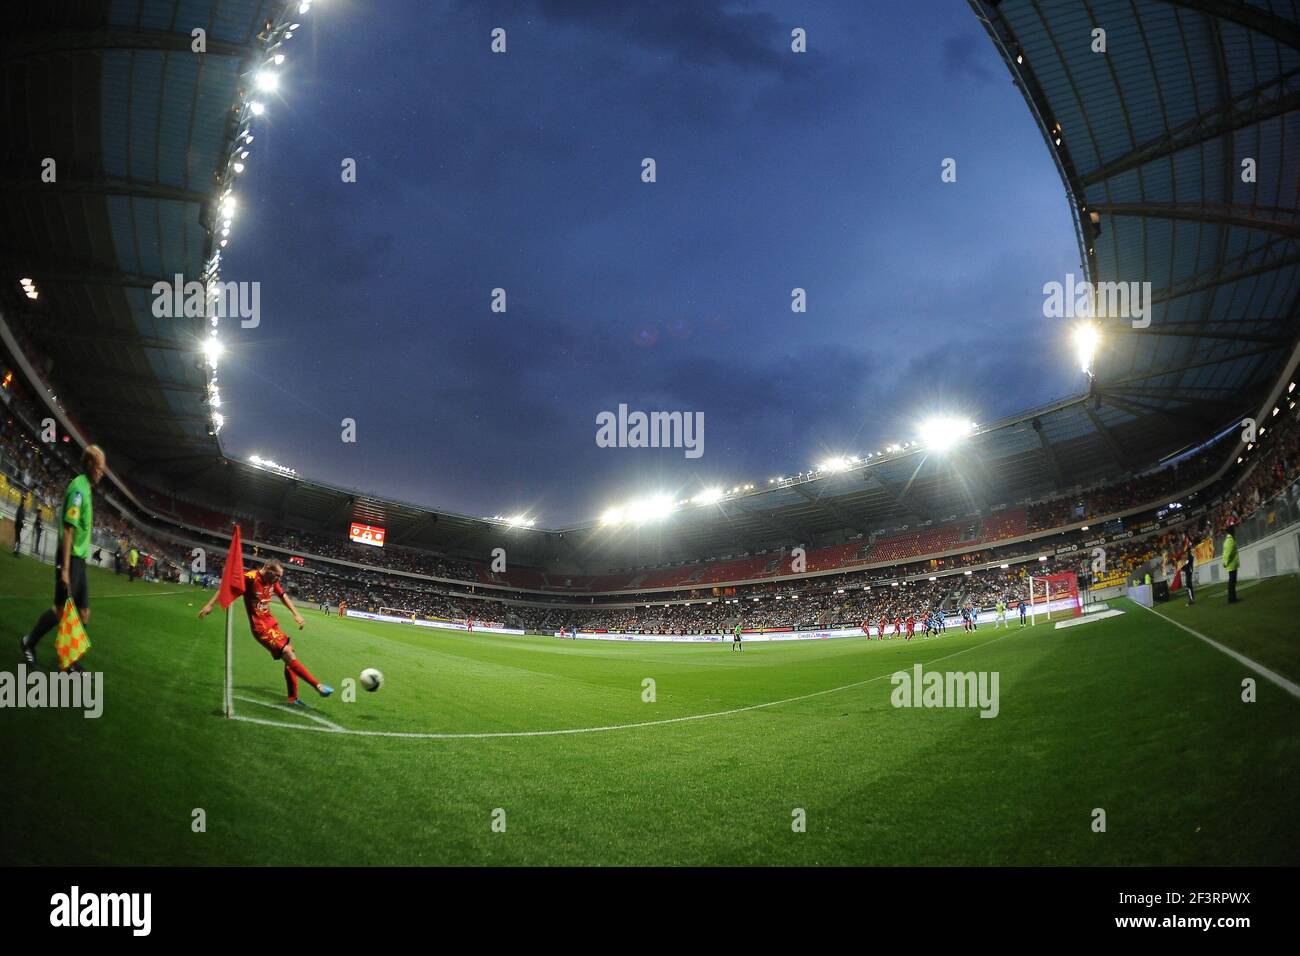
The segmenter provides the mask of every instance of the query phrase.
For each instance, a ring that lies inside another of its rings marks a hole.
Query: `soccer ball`
[[[366,691],[371,692],[376,691],[382,687],[384,680],[383,673],[374,668],[365,668],[360,675],[360,680],[363,687]]]

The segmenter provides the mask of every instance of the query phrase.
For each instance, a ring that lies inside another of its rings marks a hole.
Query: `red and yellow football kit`
[[[271,600],[284,594],[283,586],[277,581],[269,584],[261,580],[258,570],[249,570],[245,574],[244,600],[254,638],[271,653],[272,657],[279,660],[289,640],[270,611]]]

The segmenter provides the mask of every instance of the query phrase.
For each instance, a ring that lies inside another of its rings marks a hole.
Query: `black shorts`
[[[62,580],[61,569],[64,556],[60,553],[56,556],[55,575],[55,593],[54,606],[60,614],[69,595],[79,610],[86,610],[89,606],[85,559],[73,556],[70,560],[69,571],[69,587],[65,588]]]

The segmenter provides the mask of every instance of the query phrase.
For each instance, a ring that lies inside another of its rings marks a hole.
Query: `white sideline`
[[[311,732],[334,733],[355,736],[438,740],[533,737],[582,734],[641,728],[723,717],[805,700],[860,686],[891,677],[896,671],[839,686],[789,698],[715,712],[649,721],[591,727],[533,731],[509,731],[465,733],[404,732],[347,729],[336,725],[332,728],[283,722],[232,714],[231,719],[256,724]],[[987,646],[1011,636],[1009,632],[991,640],[921,663],[929,665]]]
[[[131,594],[94,595],[95,602],[115,598],[139,598],[189,593],[184,589],[166,591]],[[30,595],[0,594],[0,600],[9,599],[39,599],[41,595]]]
[[[1139,605],[1138,606],[1190,634],[1232,658],[1288,692],[1294,697],[1300,698],[1300,686],[1240,653],[1223,645],[1155,610]]]

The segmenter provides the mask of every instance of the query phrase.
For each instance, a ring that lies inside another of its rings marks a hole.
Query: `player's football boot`
[[[37,667],[37,661],[35,655],[34,650],[28,647],[25,636],[20,638],[20,648],[22,655],[23,662],[27,667]]]
[[[334,692],[334,688],[327,685],[321,684],[317,689],[319,693],[322,697],[330,697]]]
[[[310,709],[306,703],[299,698],[293,698],[287,702],[287,706],[303,709]]]

